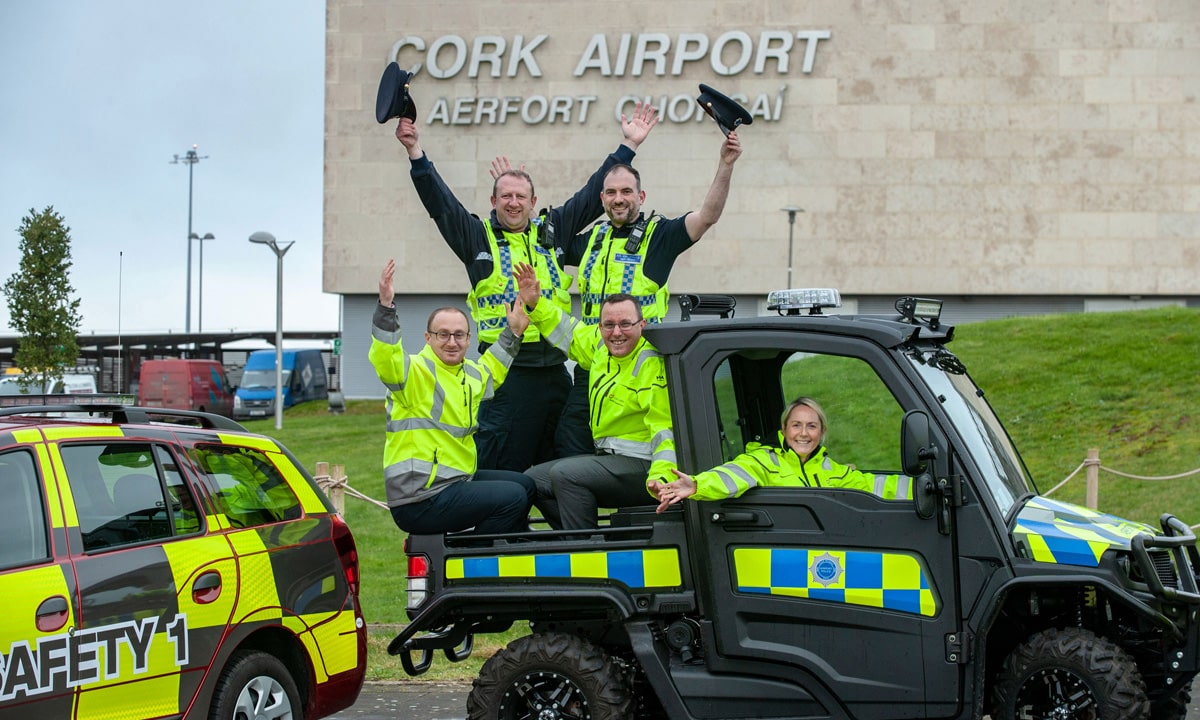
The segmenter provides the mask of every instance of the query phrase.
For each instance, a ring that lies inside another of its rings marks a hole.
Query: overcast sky
[[[324,54],[325,3],[312,0],[209,0],[185,3],[168,0],[20,0],[0,5],[0,283],[18,270],[18,226],[29,211],[53,206],[70,227],[74,265],[69,280],[81,300],[83,332],[182,332],[185,325],[189,167],[171,162],[196,144],[202,160],[193,166],[192,232],[216,236],[203,247],[203,328],[208,331],[275,329],[276,259],[268,247],[248,243],[248,235],[261,229],[295,245],[284,258],[284,328],[288,330],[338,330],[338,298],[321,289]],[[193,243],[192,331],[199,330],[200,246]],[[6,298],[0,296],[0,334],[13,334]]]

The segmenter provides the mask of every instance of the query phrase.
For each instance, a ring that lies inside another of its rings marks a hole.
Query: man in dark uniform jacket
[[[638,149],[658,120],[655,108],[639,104],[630,118],[621,117],[623,141],[570,200],[535,217],[537,200],[531,177],[523,171],[503,167],[497,173],[491,199],[492,211],[486,222],[466,210],[444,182],[420,146],[414,120],[401,118],[395,135],[408,152],[413,183],[422,202],[447,243],[466,267],[472,289],[466,300],[478,330],[480,352],[494,342],[506,325],[504,307],[518,296],[511,270],[517,263],[529,263],[536,269],[544,297],[570,314],[571,300],[568,290],[573,278],[561,269],[566,243],[602,213],[601,192],[604,175],[611,166],[630,163]],[[563,353],[535,332],[527,332],[505,383],[491,400],[480,406],[477,441],[480,468],[520,471],[554,457],[554,434],[571,384]]]

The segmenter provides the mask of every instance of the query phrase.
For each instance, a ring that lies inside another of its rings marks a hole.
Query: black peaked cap
[[[752,124],[752,117],[748,111],[734,100],[705,84],[699,84],[700,94],[696,100],[707,114],[713,118],[723,133],[727,136],[740,125],[747,125]]]

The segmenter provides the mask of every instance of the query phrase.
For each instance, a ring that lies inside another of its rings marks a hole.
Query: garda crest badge
[[[828,587],[839,582],[843,574],[843,568],[841,560],[828,552],[815,556],[809,568],[809,572],[813,581],[823,587]]]

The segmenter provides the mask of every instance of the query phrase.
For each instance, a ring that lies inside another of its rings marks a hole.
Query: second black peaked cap
[[[401,69],[396,62],[390,62],[384,71],[378,88],[376,108],[376,119],[378,123],[383,124],[394,118],[408,118],[415,121],[416,117],[415,107],[409,94],[409,86],[412,74]]]
[[[723,133],[727,136],[740,125],[747,125],[752,124],[752,117],[748,111],[734,100],[705,84],[699,84],[700,94],[696,100],[707,114],[714,119]]]

